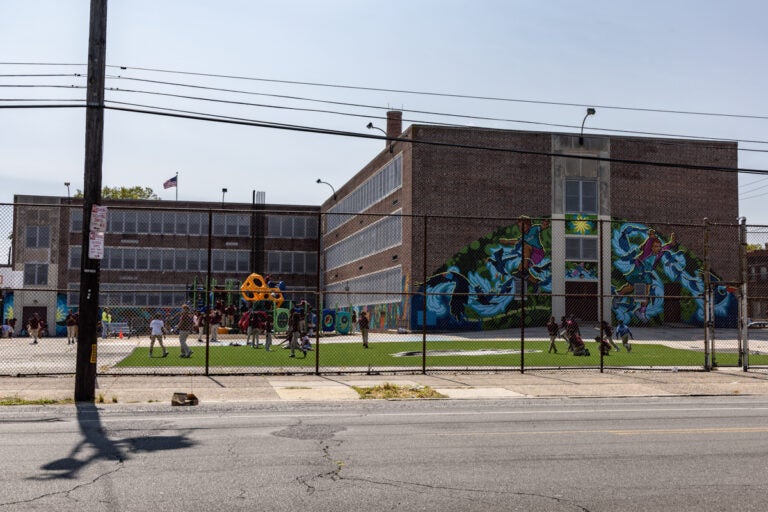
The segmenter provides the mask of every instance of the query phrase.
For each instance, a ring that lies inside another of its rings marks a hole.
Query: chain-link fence
[[[104,374],[171,374],[477,371],[523,371],[539,369],[710,369],[719,365],[768,370],[768,264],[768,228],[735,224],[676,224],[582,216],[489,218],[368,213],[352,215],[320,214],[317,208],[186,208],[115,203],[110,205],[99,275],[97,372]],[[83,213],[81,204],[20,203],[0,206],[0,228],[8,263],[1,267],[3,337],[0,346],[0,375],[71,374],[75,372],[81,293],[81,271],[83,259]]]

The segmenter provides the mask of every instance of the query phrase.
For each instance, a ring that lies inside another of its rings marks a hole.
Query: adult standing
[[[180,357],[185,358],[189,358],[193,353],[187,343],[187,339],[194,327],[194,323],[187,304],[182,305],[182,311],[179,318],[179,321],[176,327],[179,335],[179,341],[181,349]]]
[[[103,309],[101,321],[102,323],[102,338],[106,340],[109,330],[109,325],[112,321],[112,317],[111,313],[110,308],[107,307]]]
[[[73,336],[73,343],[76,342],[79,335],[79,312],[75,311],[73,315],[74,319]]]
[[[201,312],[196,310],[193,314],[193,320],[194,328],[197,333],[198,337],[198,342],[203,342],[202,336],[204,332],[204,319],[205,315]]]
[[[260,314],[260,311],[251,311],[248,317],[248,322],[246,334],[246,346],[251,346],[254,348],[260,348],[259,332],[263,327],[263,320]]]
[[[65,323],[67,331],[67,344],[74,344],[77,338],[76,333],[76,329],[77,321],[73,312],[70,310],[67,315],[65,319]]]
[[[149,356],[153,358],[153,348],[156,340],[163,351],[162,357],[167,357],[168,353],[163,344],[163,335],[165,332],[165,326],[160,314],[156,314],[154,318],[150,323],[150,339]]]
[[[230,328],[235,327],[235,315],[238,309],[232,303],[225,308],[226,315],[225,316],[225,326]]]
[[[556,321],[554,316],[552,316],[546,326],[550,340],[550,344],[549,346],[548,353],[551,353],[553,350],[557,355],[557,350],[555,342],[559,333],[560,327]]]
[[[360,313],[358,325],[362,336],[363,348],[369,348],[368,340],[369,328],[369,320],[367,315],[365,311]]]
[[[301,335],[301,326],[302,318],[300,313],[298,309],[294,308],[293,312],[290,319],[289,345],[290,347],[291,353],[289,357],[294,358],[295,356],[295,351],[299,346],[299,342]]]
[[[210,342],[218,342],[218,331],[221,324],[222,318],[222,313],[218,308],[214,308],[210,314],[209,320],[210,338]]]
[[[40,327],[41,322],[37,313],[33,313],[33,314],[28,323],[27,329],[29,334],[33,339],[32,344],[38,344],[38,339]]]

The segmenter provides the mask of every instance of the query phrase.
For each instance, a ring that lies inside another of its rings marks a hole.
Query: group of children
[[[555,317],[551,317],[547,325],[550,342],[548,353],[557,353],[556,341],[559,337],[568,342],[568,352],[572,352],[574,356],[589,356],[590,353],[581,336],[580,328],[572,314],[569,318],[562,317],[560,324],[556,322]],[[609,355],[611,350],[620,351],[619,347],[613,339],[614,332],[610,324],[606,321],[602,321],[599,327],[600,335],[594,338],[602,355]],[[615,335],[620,338],[627,352],[631,352],[632,346],[628,340],[634,339],[631,330],[620,320],[616,328]]]

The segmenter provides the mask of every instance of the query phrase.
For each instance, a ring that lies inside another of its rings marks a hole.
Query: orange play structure
[[[242,284],[240,288],[242,297],[249,302],[253,302],[265,300],[269,300],[275,302],[275,308],[280,307],[284,300],[282,292],[278,287],[269,287],[265,280],[260,274],[252,273]]]

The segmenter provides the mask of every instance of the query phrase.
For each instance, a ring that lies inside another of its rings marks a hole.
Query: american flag
[[[165,190],[166,189],[174,187],[177,187],[177,176],[175,176],[165,181],[163,185]]]

